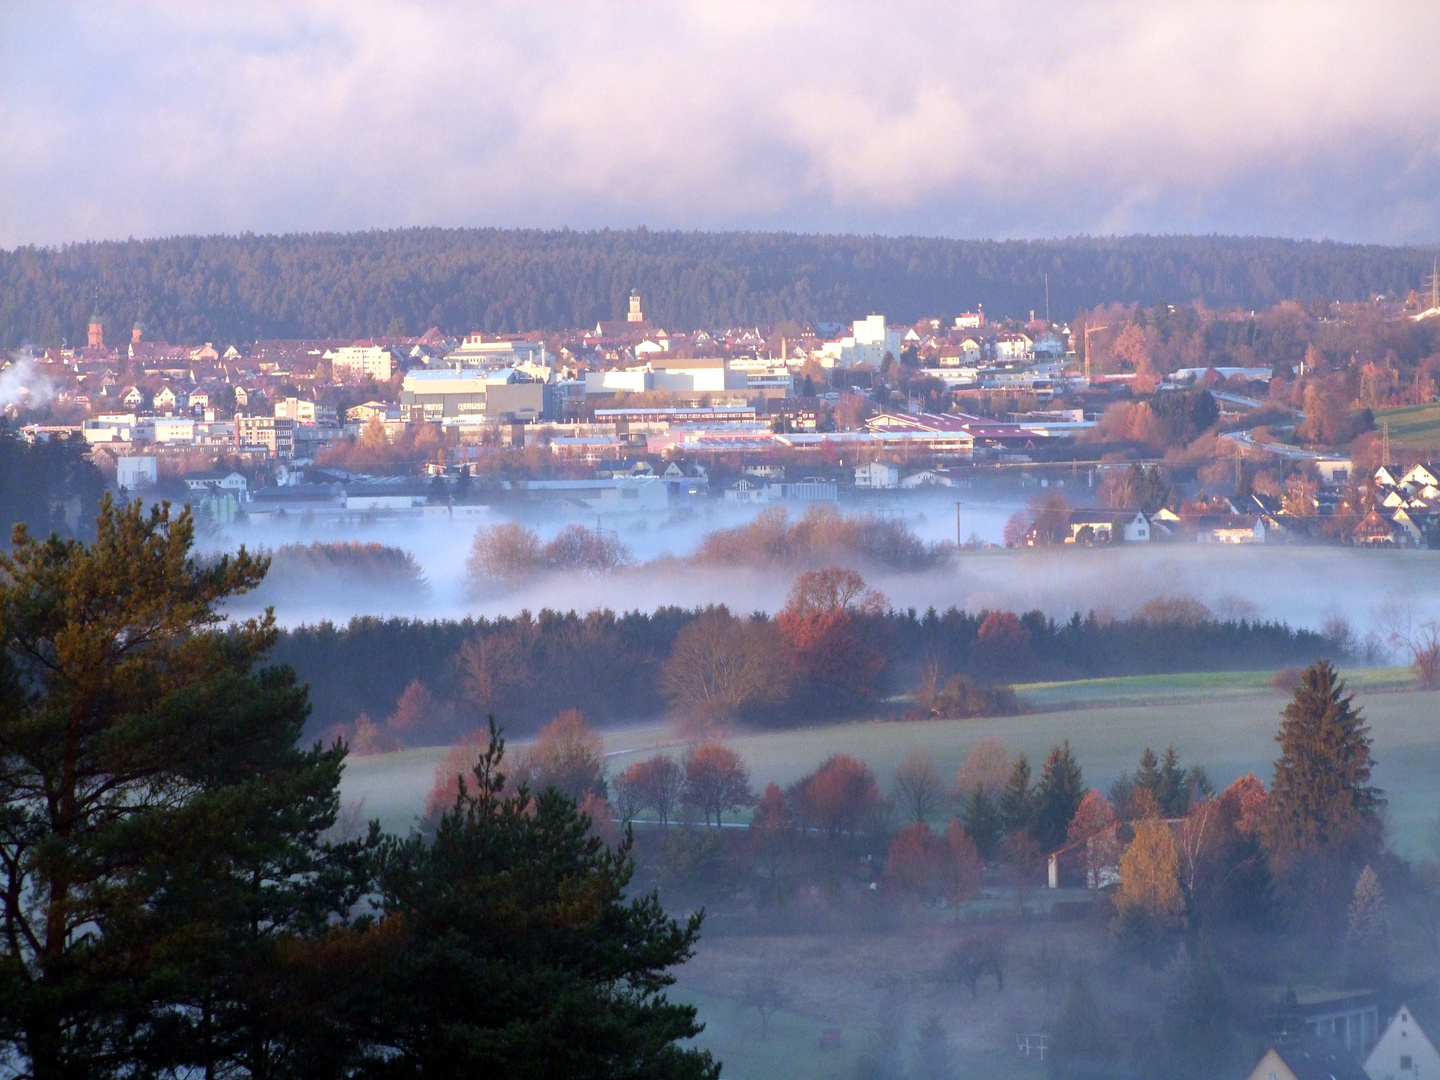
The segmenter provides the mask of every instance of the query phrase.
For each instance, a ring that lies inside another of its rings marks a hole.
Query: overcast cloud
[[[414,3],[0,3],[0,246],[187,232],[281,231],[426,225],[627,226],[901,232],[983,237],[1139,232],[1224,232],[1426,243],[1440,239],[1440,3],[927,3]]]

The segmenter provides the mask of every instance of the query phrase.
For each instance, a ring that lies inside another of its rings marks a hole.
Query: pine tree
[[[1354,851],[1364,854],[1374,849],[1380,838],[1381,791],[1370,784],[1373,765],[1369,729],[1330,662],[1319,660],[1304,671],[1292,701],[1286,706],[1277,739],[1282,752],[1274,767],[1267,838],[1272,857],[1282,862],[1297,857]]]
[[[1005,818],[995,797],[986,788],[982,781],[975,784],[963,802],[960,811],[961,823],[983,857],[990,858],[998,849],[1005,832]]]
[[[1238,1041],[1235,1006],[1213,950],[1202,940],[1192,955],[1184,955],[1177,966],[1173,987],[1167,998],[1160,1022],[1159,1036],[1153,1044],[1160,1052],[1149,1073],[1159,1080],[1209,1080],[1213,1077],[1236,1074]]]
[[[1032,833],[1044,850],[1054,850],[1065,843],[1070,822],[1073,818],[1085,791],[1081,769],[1067,739],[1061,745],[1051,748],[1036,789],[1035,803],[1036,807]]]
[[[1077,976],[1071,986],[1058,1021],[1054,1027],[1051,1045],[1046,1057],[1048,1076],[1053,1080],[1111,1080],[1116,1074],[1115,1048],[1105,1015],[1083,976]]]
[[[1000,808],[1006,832],[1029,831],[1034,821],[1035,805],[1035,793],[1031,783],[1031,770],[1025,755],[1021,754],[1016,759],[1001,795]]]
[[[1161,759],[1159,770],[1159,782],[1155,795],[1165,814],[1170,817],[1181,817],[1187,812],[1189,801],[1189,775],[1186,769],[1180,766],[1177,752],[1173,745],[1168,747]]]
[[[490,743],[453,805],[441,817],[432,843],[419,836],[385,839],[378,856],[378,903],[384,913],[374,981],[356,989],[354,1042],[379,1076],[501,1076],[523,1080],[563,1076],[714,1080],[720,1073],[709,1052],[677,1045],[701,1032],[694,1007],[670,1002],[663,991],[675,981],[668,969],[691,956],[704,915],[695,913],[682,924],[666,915],[655,896],[627,896],[634,867],[629,836],[614,850],[590,834],[572,799],[552,787],[533,797],[526,785],[508,787],[501,771],[504,743],[492,726]],[[387,952],[384,942],[392,937],[400,946]]]
[[[115,506],[108,497],[101,504],[96,543],[34,539],[19,525],[11,554],[0,559],[0,888],[7,900],[0,924],[0,1038],[36,1079],[194,1070],[263,1074],[281,1054],[296,1055],[316,1042],[287,965],[296,944],[326,935],[328,918],[358,898],[358,851],[325,847],[317,838],[335,822],[343,747],[296,749],[308,708],[305,693],[287,669],[256,670],[277,634],[269,615],[219,630],[218,604],[259,584],[267,562],[244,553],[203,563],[191,559],[193,525],[188,512],[170,519],[168,507]]]
[[[1147,746],[1143,751],[1133,778],[1135,788],[1147,791],[1155,799],[1156,803],[1163,806],[1160,799],[1161,787],[1161,776],[1159,768],[1159,761],[1153,750]]]

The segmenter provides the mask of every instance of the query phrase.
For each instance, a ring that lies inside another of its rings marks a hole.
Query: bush
[[[1009,685],[983,685],[966,675],[957,675],[950,678],[942,688],[931,697],[927,710],[932,716],[941,719],[960,719],[1016,715],[1021,711],[1018,697]]]

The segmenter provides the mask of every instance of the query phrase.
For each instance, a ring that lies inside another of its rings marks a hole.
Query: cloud
[[[1430,53],[1440,34],[1440,8],[1431,3],[1132,4],[730,3],[400,3],[36,5],[0,2],[0,245],[181,232],[346,229],[424,224],[804,229],[1012,236],[1118,231],[1245,232],[1398,242],[1433,241],[1440,230],[1440,69]]]

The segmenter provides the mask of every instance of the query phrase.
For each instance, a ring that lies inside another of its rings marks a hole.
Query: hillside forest
[[[1378,295],[1402,298],[1420,286],[1434,259],[1434,250],[1244,237],[1120,237],[1022,241],[742,232],[570,231],[429,228],[341,234],[186,236],[0,250],[0,347],[81,342],[89,314],[97,309],[112,326],[143,319],[152,338],[181,342],[418,334],[435,325],[448,334],[563,329],[619,317],[631,288],[642,290],[650,319],[671,330],[850,319],[877,310],[900,322],[982,306],[993,317],[1023,318],[1029,311],[1062,320],[1100,304],[1190,303],[1257,310],[1291,299],[1300,303],[1369,301]]]

